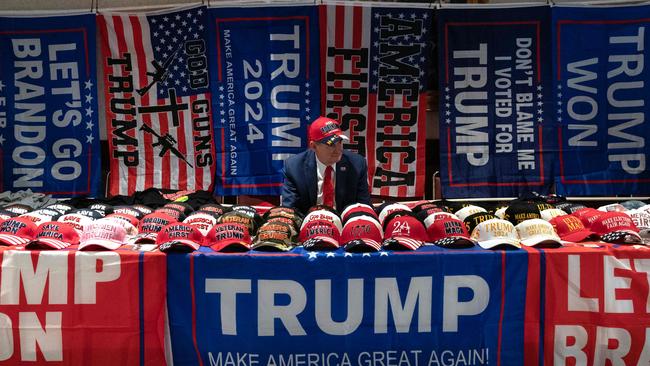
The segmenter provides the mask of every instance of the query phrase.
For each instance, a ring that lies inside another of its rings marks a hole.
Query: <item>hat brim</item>
[[[249,251],[251,247],[250,243],[245,242],[237,239],[231,240],[225,240],[214,244],[209,247],[218,252],[242,252]]]
[[[9,234],[0,234],[0,245],[14,246],[27,244],[30,240],[30,239],[20,237],[15,235]]]
[[[588,238],[592,237],[597,238],[598,236],[596,233],[586,228],[578,231],[574,232],[564,235],[559,235],[561,239],[570,242],[580,242],[585,240]]]
[[[474,247],[476,244],[476,242],[468,238],[459,236],[451,236],[445,238],[434,241],[433,243],[437,246],[445,248],[460,249]]]
[[[136,244],[148,244],[155,243],[158,233],[139,233],[130,240],[131,243]]]
[[[49,238],[41,238],[32,241],[28,243],[25,247],[27,249],[56,249],[54,250],[63,249],[68,247],[72,244],[58,240]]]
[[[325,137],[318,141],[320,143],[330,146],[334,145],[343,140],[347,141],[350,139],[346,136],[347,135],[334,133],[330,135]]]
[[[158,246],[159,250],[163,252],[190,252],[198,250],[200,246],[199,244],[189,240],[179,239],[180,240],[175,240],[163,243]]]
[[[337,250],[340,246],[339,242],[335,239],[331,237],[321,236],[315,236],[303,242],[303,247],[305,250],[316,251],[322,250],[324,251]]]
[[[267,241],[258,242],[254,243],[251,247],[252,250],[272,252],[285,252],[291,250],[293,246],[285,244]]]
[[[558,247],[562,246],[559,236],[558,238],[552,236],[546,235],[535,235],[525,239],[520,240],[521,244],[531,247],[537,246],[550,247]]]
[[[627,230],[621,230],[605,234],[600,236],[602,241],[610,243],[623,244],[638,244],[643,241],[641,237],[638,232]]]
[[[354,239],[344,244],[344,250],[348,252],[358,253],[373,252],[378,252],[381,248],[381,243],[375,240],[371,239]]]
[[[521,244],[520,244],[519,240],[515,239],[505,238],[499,238],[483,241],[478,242],[479,246],[485,249],[492,249],[498,246],[504,245],[504,246],[517,248],[521,248]]]
[[[397,237],[392,237],[385,240],[382,244],[385,249],[392,250],[416,250],[423,245],[425,245],[423,241],[405,237],[395,236]]]
[[[115,250],[122,246],[124,243],[109,240],[101,239],[90,239],[83,242],[79,244],[78,250]]]

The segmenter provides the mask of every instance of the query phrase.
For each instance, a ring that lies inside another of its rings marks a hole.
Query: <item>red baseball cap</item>
[[[416,250],[428,240],[428,235],[423,223],[410,213],[399,216],[396,216],[389,220],[385,228],[383,245],[386,249],[395,250]]]
[[[205,237],[204,244],[211,247],[213,250],[221,252],[239,252],[251,250],[250,249],[252,242],[247,226],[240,223],[218,223],[213,226]]]
[[[362,203],[356,203],[347,206],[341,214],[341,218],[344,223],[353,217],[363,215],[373,217],[376,219],[378,219],[377,213],[375,211],[372,206]]]
[[[69,247],[69,246],[79,244],[80,240],[80,237],[76,229],[70,224],[61,222],[51,221],[43,223],[38,226],[36,235],[34,239],[26,245],[25,249],[61,249]]]
[[[37,225],[27,217],[18,217],[4,221],[0,226],[0,245],[24,245],[33,239],[37,232]]]
[[[362,252],[377,251],[381,249],[381,244],[383,235],[379,222],[372,216],[356,216],[348,220],[345,225],[342,232],[340,241],[345,245],[345,250],[349,252]]]
[[[159,232],[166,226],[177,221],[177,219],[161,212],[153,212],[145,216],[141,219],[138,225],[138,233],[132,240],[133,243],[155,243]]]
[[[429,240],[438,246],[448,248],[464,248],[473,247],[476,242],[472,240],[463,221],[450,217],[444,217],[434,221],[426,228]]]
[[[640,243],[642,240],[639,234],[639,230],[630,216],[625,213],[616,211],[604,212],[592,225],[591,229],[599,235],[602,241],[614,243],[626,243],[633,244]]]
[[[299,239],[303,244],[304,249],[309,250],[334,250],[340,247],[340,230],[334,222],[327,220],[312,220],[302,226],[299,236]]]
[[[308,136],[310,142],[313,141],[329,145],[330,146],[335,144],[342,140],[349,140],[348,138],[340,128],[340,123],[332,118],[320,116],[309,125]]]
[[[553,217],[549,222],[554,228],[561,239],[570,242],[579,242],[591,238],[597,239],[597,234],[585,227],[580,219],[572,215],[566,215],[562,216]]]
[[[593,223],[602,215],[606,212],[600,211],[593,208],[586,207],[578,210],[570,214],[574,216],[581,220],[585,227],[590,228]]]
[[[156,239],[156,243],[160,251],[166,252],[169,251],[176,251],[189,252],[198,250],[201,244],[204,240],[204,237],[197,227],[188,224],[176,222],[163,227]]]

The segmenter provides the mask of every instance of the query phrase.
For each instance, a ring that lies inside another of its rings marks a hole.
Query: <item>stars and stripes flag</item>
[[[215,171],[206,39],[206,7],[202,6],[148,14],[104,13],[99,16],[105,74],[106,112],[110,160],[109,195],[126,195],[152,187],[166,189],[189,190],[211,190]]]
[[[382,8],[367,6],[333,5],[322,5],[321,13],[321,36],[324,40],[321,52],[326,62],[322,77],[323,108],[328,117],[340,120],[351,141],[343,147],[367,156],[371,194],[396,197],[416,197],[424,194],[426,119],[426,93],[429,77],[428,68],[432,50],[432,27],[433,9]]]

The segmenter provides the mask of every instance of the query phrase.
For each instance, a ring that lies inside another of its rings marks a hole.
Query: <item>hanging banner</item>
[[[167,257],[168,271],[175,275],[168,277],[168,304],[174,365],[226,365],[237,364],[256,366],[307,365],[354,366],[411,365],[522,365],[527,255],[522,251],[506,251],[487,252],[481,249],[465,251],[445,251],[439,248],[427,247],[414,252],[386,252],[353,254],[340,251],[323,253],[296,250],[288,253],[204,254],[173,255]]]
[[[213,90],[217,174],[216,195],[279,195],[283,180],[284,160],[294,154],[304,151],[307,146],[306,133],[308,124],[319,116],[320,86],[320,69],[317,6],[293,6],[289,7],[216,8],[210,10],[210,31],[211,73]]]
[[[98,121],[95,37],[96,33],[95,16],[91,14],[70,16],[60,16],[0,17],[0,173],[0,191],[30,190],[60,197],[80,195],[96,196],[101,193],[101,169]]]
[[[551,177],[557,138],[554,134],[550,60],[548,52],[550,11],[548,7],[501,9],[443,9],[439,10],[440,129],[441,173],[443,196],[447,198],[476,197],[514,197],[529,191],[548,193],[553,182]]]
[[[196,7],[188,9],[150,14],[105,13],[99,15],[105,76],[106,114],[110,166],[109,195],[127,195],[150,188],[182,190],[211,190],[215,170],[215,155],[213,142],[211,100],[209,90],[208,59],[206,38],[207,22],[207,7]]]
[[[428,9],[341,5],[321,5],[321,35],[325,40],[322,45],[321,54],[326,63],[323,72],[322,90],[324,109],[327,116],[340,121],[350,140],[344,143],[344,148],[360,153],[367,158],[372,195],[396,197],[422,197],[424,193],[425,174],[426,108],[426,93],[430,86],[430,61],[433,51],[433,9]]]
[[[650,6],[590,8],[553,7],[553,37],[554,91],[557,95],[557,134],[559,138],[559,165],[556,176],[557,193],[574,196],[589,195],[613,196],[622,195],[650,195],[650,190],[650,147],[648,143],[650,136],[650,126],[645,117],[646,113],[650,114],[650,101],[647,90],[650,83],[650,73],[644,70],[646,50],[650,49],[650,42],[645,40],[645,28],[650,25]]]
[[[9,365],[27,364],[34,365],[165,365],[164,340],[164,326],[166,290],[165,286],[166,270],[164,254],[147,254],[128,251],[109,251],[87,252],[63,250],[22,251],[24,250],[0,250],[1,275],[0,280],[0,362]]]
[[[543,352],[539,364],[551,366],[586,365],[647,365],[650,361],[650,309],[648,304],[650,279],[650,250],[644,245],[624,246],[614,246],[603,243],[586,248],[577,247],[545,253],[546,282],[545,295],[541,300],[545,310],[543,332],[539,338],[543,343]]]

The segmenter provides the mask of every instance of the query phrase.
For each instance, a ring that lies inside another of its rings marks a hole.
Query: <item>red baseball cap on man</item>
[[[333,119],[321,116],[312,122],[309,127],[308,134],[309,141],[313,141],[322,143],[331,146],[342,140],[349,140],[342,130],[340,129],[339,122]]]

